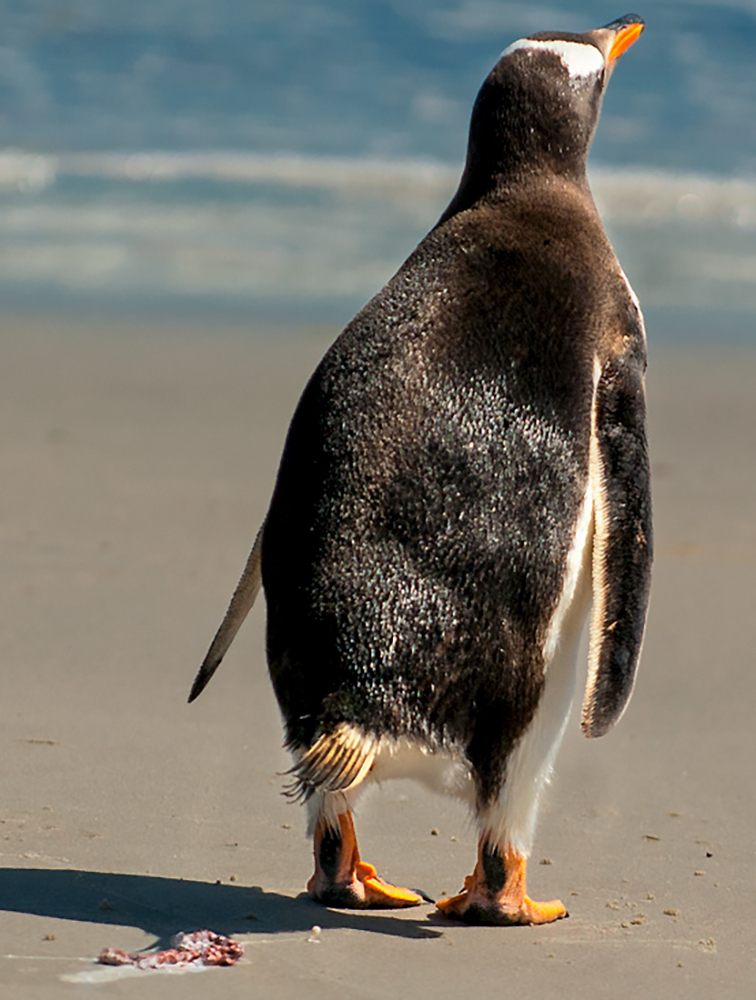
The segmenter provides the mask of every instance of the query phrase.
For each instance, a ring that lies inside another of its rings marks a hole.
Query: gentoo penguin
[[[567,915],[561,901],[533,902],[526,894],[526,860],[531,850],[538,803],[567,722],[573,697],[578,642],[591,605],[589,665],[581,727],[589,738],[605,734],[622,714],[631,693],[647,611],[651,557],[651,515],[644,398],[645,334],[638,303],[602,229],[586,178],[586,158],[607,82],[618,58],[644,30],[641,18],[632,14],[585,34],[542,32],[509,45],[486,80],[474,104],[466,166],[458,189],[441,219],[380,293],[351,322],[327,353],[306,387],[290,426],[272,501],[235,596],[191,691],[195,699],[213,674],[263,583],[267,602],[267,656],[293,760],[291,793],[307,801],[316,865],[307,890],[313,899],[334,907],[404,907],[421,903],[419,894],[387,883],[359,855],[352,815],[358,795],[368,783],[409,775],[468,802],[480,833],[477,865],[460,893],[437,904],[443,914],[477,924],[539,924]]]

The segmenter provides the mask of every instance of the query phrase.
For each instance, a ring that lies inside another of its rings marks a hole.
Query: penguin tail
[[[345,792],[362,782],[373,766],[378,747],[378,739],[355,726],[342,722],[331,733],[323,734],[299,759],[293,768],[287,773],[293,776],[284,793],[293,800],[306,801],[316,792]]]
[[[259,530],[251,552],[222,623],[217,632],[193,683],[188,702],[192,702],[201,694],[217,669],[254,603],[260,589],[262,580],[261,567],[261,554],[263,525]]]

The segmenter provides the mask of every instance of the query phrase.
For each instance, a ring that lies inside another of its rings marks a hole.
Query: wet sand
[[[256,607],[211,686],[194,706],[185,704],[191,681],[225,608],[266,508],[289,417],[306,379],[328,342],[325,332],[273,336],[129,326],[103,329],[11,321],[2,330],[0,473],[0,642],[3,666],[0,711],[0,988],[13,999],[77,996],[90,977],[110,996],[339,998],[497,996],[745,997],[756,983],[752,920],[756,894],[754,595],[756,579],[756,353],[653,350],[649,380],[657,549],[651,616],[638,684],[627,714],[613,732],[598,742],[583,739],[575,714],[541,816],[528,883],[534,898],[563,898],[571,917],[542,928],[471,928],[435,919],[432,908],[373,913],[328,911],[299,896],[312,867],[302,811],[279,795],[287,759],[264,661],[264,606]],[[387,785],[363,801],[357,819],[362,851],[384,877],[436,896],[457,891],[475,861],[475,835],[461,807],[404,782]],[[197,926],[235,935],[247,944],[244,962],[231,969],[185,974],[111,972],[90,964],[104,946],[136,950]]]

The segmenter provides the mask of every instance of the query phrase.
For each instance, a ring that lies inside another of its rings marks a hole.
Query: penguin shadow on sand
[[[417,916],[396,916],[387,912],[330,910],[312,901],[304,894],[294,897],[267,891],[258,886],[248,887],[154,876],[68,870],[5,868],[0,873],[0,910],[96,924],[137,927],[156,937],[153,947],[168,948],[172,937],[179,932],[207,929],[226,935],[264,935],[310,931],[314,924],[326,929],[348,928],[406,938],[437,938],[442,932],[429,925],[425,911],[416,910]],[[117,946],[115,940],[102,943]]]

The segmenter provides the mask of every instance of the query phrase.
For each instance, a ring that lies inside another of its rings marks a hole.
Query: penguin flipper
[[[652,554],[650,475],[645,429],[645,340],[640,320],[634,334],[623,337],[626,347],[602,363],[596,362],[597,380],[594,398],[591,450],[591,483],[594,507],[593,592],[588,673],[581,723],[585,736],[596,737],[605,734],[621,716],[630,697],[642,644],[649,597]]]
[[[217,632],[193,683],[188,702],[194,701],[202,692],[217,669],[255,601],[261,585],[261,555],[263,524],[257,534],[252,550],[223,620]]]
[[[314,792],[344,792],[360,783],[367,775],[373,765],[378,746],[376,738],[347,723],[340,723],[332,732],[322,735],[299,759],[289,773],[293,775],[293,779],[286,793],[290,798],[307,800]]]

